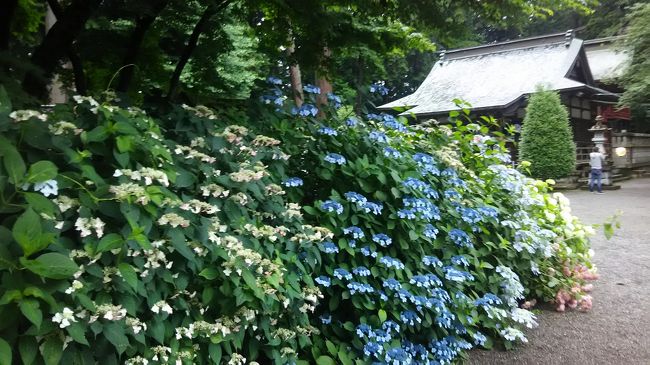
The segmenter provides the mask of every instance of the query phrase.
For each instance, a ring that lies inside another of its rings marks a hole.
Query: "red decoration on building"
[[[624,108],[617,108],[612,105],[607,105],[602,108],[600,114],[604,118],[606,122],[611,119],[627,120],[631,119],[630,109],[626,107]]]

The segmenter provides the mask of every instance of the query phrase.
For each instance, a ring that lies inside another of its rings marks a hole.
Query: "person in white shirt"
[[[598,194],[603,194],[602,189],[602,172],[603,164],[605,159],[603,154],[600,152],[599,148],[595,146],[590,154],[590,164],[591,170],[590,175],[589,188],[590,192],[594,192],[594,183],[597,187]]]

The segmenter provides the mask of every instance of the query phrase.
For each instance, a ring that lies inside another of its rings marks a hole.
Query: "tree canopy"
[[[390,0],[322,1],[196,0],[192,1],[166,0],[126,1],[76,0],[66,1],[48,0],[46,5],[40,2],[11,0],[4,2],[0,27],[0,80],[20,104],[43,102],[47,100],[47,86],[56,74],[73,93],[97,94],[107,90],[117,91],[126,99],[138,103],[145,99],[202,102],[215,99],[246,99],[254,88],[255,82],[271,72],[285,74],[290,65],[299,65],[310,82],[325,76],[350,97],[359,97],[362,86],[379,79],[397,86],[391,90],[393,96],[409,92],[421,80],[405,78],[408,69],[417,68],[416,77],[423,78],[434,58],[432,51],[437,47],[450,48],[480,41],[475,32],[475,23],[496,28],[528,22],[530,17],[545,17],[560,9],[572,9],[586,13],[592,2],[569,0],[510,0],[498,2],[454,1],[402,1]],[[56,19],[46,33],[44,27],[48,7]]]
[[[638,4],[628,16],[629,22],[628,32],[623,42],[625,48],[628,52],[630,56],[630,61],[625,72],[621,78],[621,83],[625,86],[625,90],[621,98],[620,104],[630,106],[634,109],[647,109],[650,104],[650,3],[645,4]]]

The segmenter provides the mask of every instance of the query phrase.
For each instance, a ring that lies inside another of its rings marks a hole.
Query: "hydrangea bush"
[[[311,279],[314,258],[319,256],[318,244],[332,236],[329,230],[304,224],[300,207],[286,199],[284,188],[295,184],[281,173],[288,157],[278,146],[279,140],[250,132],[244,127],[217,123],[209,109],[189,108],[175,115],[177,124],[168,134],[159,128],[159,123],[135,108],[124,109],[79,96],[74,104],[58,106],[48,114],[35,111],[11,111],[8,101],[3,98],[0,113],[0,215],[2,222],[0,229],[0,363],[49,364],[97,363],[108,364],[183,364],[216,363],[243,364],[255,360],[265,363],[291,363],[300,349],[308,346],[318,330],[310,324],[310,315],[322,295]],[[298,247],[305,260],[297,260]]]
[[[289,190],[289,194],[300,199],[311,223],[330,228],[335,238],[321,244],[316,282],[325,294],[325,305],[317,307],[321,336],[312,350],[313,357],[345,363],[358,359],[371,363],[410,364],[443,364],[452,362],[465,350],[476,346],[490,348],[496,338],[509,346],[518,341],[526,342],[523,329],[537,325],[530,310],[537,298],[556,303],[559,311],[568,307],[586,310],[591,307],[590,286],[585,280],[595,279],[588,238],[593,229],[580,223],[571,213],[567,199],[558,193],[550,194],[550,182],[535,181],[513,168],[504,143],[507,136],[499,132],[493,119],[484,118],[478,123],[470,123],[467,110],[452,113],[452,124],[432,126],[408,126],[400,119],[384,114],[342,117],[330,109],[325,119],[314,119],[306,114],[287,119],[280,116],[275,124],[276,132],[292,147],[289,172],[305,184]]]
[[[285,104],[281,83],[270,80],[275,89],[261,99],[273,109],[254,110],[251,124],[241,114],[219,115],[207,108],[184,106],[156,120],[135,108],[126,109],[82,97],[46,113],[28,110],[14,111],[0,94],[0,363],[204,364],[291,363],[304,364],[449,363],[473,346],[491,347],[496,340],[509,344],[526,340],[522,329],[536,325],[530,308],[536,298],[556,303],[558,310],[575,307],[585,310],[591,306],[586,280],[595,279],[587,237],[592,231],[572,216],[566,198],[550,192],[549,183],[532,180],[510,167],[503,134],[495,133],[490,118],[479,124],[459,121],[445,126],[410,126],[388,115],[371,114],[363,117],[344,115],[335,94],[329,97],[332,108],[316,107],[317,88],[308,88],[311,100],[298,109]]]

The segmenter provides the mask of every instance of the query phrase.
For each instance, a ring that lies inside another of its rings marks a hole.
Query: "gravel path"
[[[470,364],[566,364],[639,364],[650,365],[650,179],[636,179],[621,183],[622,189],[615,191],[606,191],[605,195],[598,195],[583,191],[572,191],[564,193],[571,201],[573,212],[586,223],[601,223],[618,209],[623,211],[622,226],[611,240],[605,240],[601,229],[591,242],[596,253],[594,259],[601,279],[595,282],[593,309],[587,313],[572,312],[562,313],[546,310],[539,315],[539,327],[528,332],[529,343],[511,351],[491,351],[477,350],[470,353]]]

